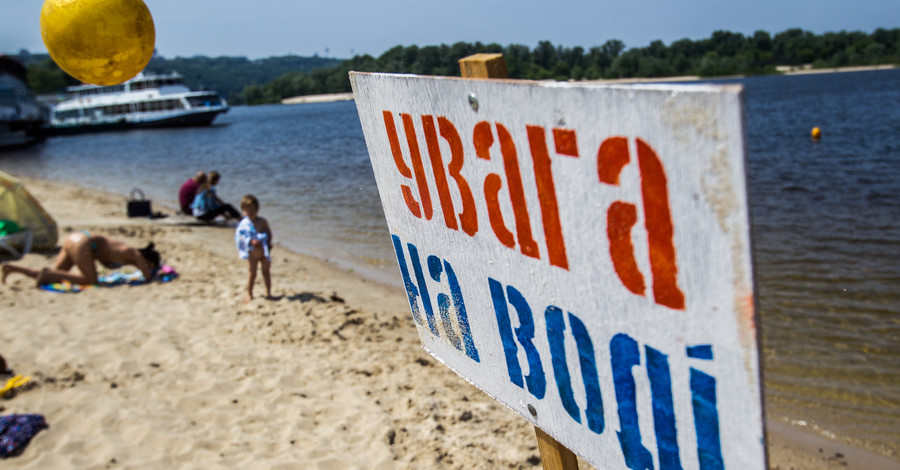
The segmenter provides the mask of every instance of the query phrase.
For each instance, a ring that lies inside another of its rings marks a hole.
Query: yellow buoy
[[[100,85],[112,85],[121,83],[135,76],[147,65],[153,54],[155,43],[155,29],[150,12],[143,0],[46,0],[42,8],[40,22],[43,41],[51,57],[64,71],[83,82]]]
[[[821,138],[821,132],[820,128],[816,127],[813,127],[811,131],[811,137],[815,140],[817,140]]]

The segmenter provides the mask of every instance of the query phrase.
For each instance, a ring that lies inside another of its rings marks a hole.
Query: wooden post
[[[461,76],[465,78],[492,79],[508,78],[508,72],[502,54],[478,53],[459,60]],[[578,470],[578,463],[575,454],[536,426],[535,431],[541,456],[543,470]]]
[[[496,53],[479,53],[463,58],[459,60],[461,76],[465,78],[508,78],[508,71],[502,54]]]
[[[536,426],[534,426],[544,470],[578,470],[578,465],[577,458],[573,452],[561,444]]]

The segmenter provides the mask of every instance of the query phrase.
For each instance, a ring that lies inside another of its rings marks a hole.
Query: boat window
[[[189,103],[193,107],[204,107],[221,106],[221,102],[218,96],[212,95],[205,96],[193,96],[188,98]]]
[[[79,110],[75,109],[74,110],[56,111],[54,115],[57,120],[65,120],[72,119],[80,117]]]
[[[179,99],[167,99],[165,100],[144,101],[142,102],[136,103],[136,110],[139,112],[145,112],[162,111],[184,109],[184,105]]]
[[[107,116],[113,116],[117,115],[126,114],[130,111],[128,104],[119,104],[117,105],[107,105],[99,107],[98,108],[102,115]]]
[[[117,93],[121,93],[126,89],[124,84],[109,86],[95,87],[77,90],[76,94],[79,96],[87,96],[107,94]]]

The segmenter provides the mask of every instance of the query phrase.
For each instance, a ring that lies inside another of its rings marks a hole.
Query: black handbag
[[[144,217],[151,216],[152,212],[151,205],[151,201],[145,198],[143,191],[138,188],[134,188],[131,193],[131,198],[127,203],[127,213],[128,217]]]

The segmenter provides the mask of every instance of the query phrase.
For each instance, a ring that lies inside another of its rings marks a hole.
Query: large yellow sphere
[[[124,82],[141,72],[152,57],[155,44],[155,29],[150,12],[143,0],[45,0],[42,9],[40,23],[43,40],[51,57],[64,71],[83,82],[101,85],[112,85]]]

